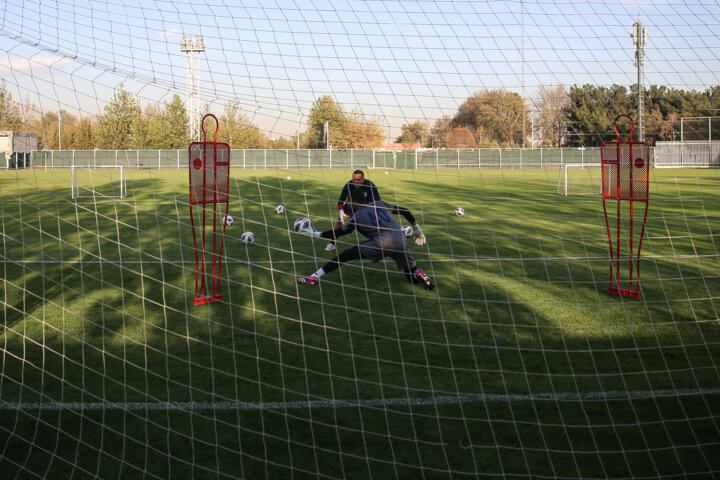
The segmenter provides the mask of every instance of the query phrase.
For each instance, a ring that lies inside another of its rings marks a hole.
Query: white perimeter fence
[[[568,164],[596,164],[601,162],[600,148],[479,149],[432,150],[426,149],[400,151],[362,150],[290,149],[285,150],[259,149],[244,149],[231,150],[231,164],[232,168],[253,169],[301,168],[314,169],[375,169],[528,169],[558,168]],[[76,166],[122,166],[135,169],[183,169],[188,167],[188,149],[171,150],[40,150],[32,152],[28,161],[21,167],[55,169]],[[657,142],[651,153],[654,167],[675,167],[720,168],[720,141],[707,142]]]
[[[695,141],[691,142],[657,142],[655,148],[655,167],[675,167],[716,168],[720,167],[720,141]]]
[[[231,150],[231,164],[232,168],[253,169],[301,168],[306,169],[375,169],[489,169],[556,168],[567,163],[600,163],[600,148],[579,149],[575,148],[550,149],[536,148],[532,149],[474,149],[434,150],[428,149],[397,151],[373,150],[337,150],[313,149],[263,150]],[[188,149],[176,150],[73,150],[33,151],[27,167],[53,169],[77,166],[123,166],[127,168],[183,169],[188,167]]]

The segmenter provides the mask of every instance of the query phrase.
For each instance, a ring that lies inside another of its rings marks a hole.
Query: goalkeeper
[[[337,229],[346,222],[352,214],[349,204],[350,193],[358,190],[363,193],[359,198],[359,203],[366,204],[376,201],[381,200],[380,195],[376,186],[372,181],[365,179],[363,171],[358,169],[353,172],[352,179],[345,184],[338,200],[338,206],[339,214],[338,219],[334,225],[333,230]],[[332,238],[324,250],[328,251],[336,250],[335,240]]]
[[[351,190],[349,206],[353,216],[337,229],[320,232],[311,227],[299,233],[327,239],[333,239],[356,230],[367,238],[367,240],[345,250],[329,261],[321,268],[311,275],[297,279],[299,283],[311,286],[316,284],[321,277],[336,270],[345,262],[366,257],[376,263],[384,257],[391,257],[411,282],[423,284],[425,289],[432,290],[436,287],[433,282],[417,265],[409,249],[407,239],[392,214],[402,214],[413,226],[413,236],[416,244],[422,247],[426,242],[425,235],[410,210],[381,201],[377,201],[366,204],[360,203],[363,198],[361,189]]]

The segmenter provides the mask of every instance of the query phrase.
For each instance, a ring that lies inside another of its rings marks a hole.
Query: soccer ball
[[[231,226],[233,224],[234,220],[232,216],[228,215],[227,215],[223,217],[223,224],[227,226]]]
[[[254,244],[255,240],[255,234],[249,231],[243,233],[240,238],[242,242],[246,245],[250,245]]]
[[[283,205],[279,205],[275,207],[275,213],[278,214],[283,214],[284,212],[284,207]]]
[[[300,217],[295,221],[294,226],[294,230],[297,232],[301,232],[307,230],[311,230],[312,226],[310,221],[308,218],[304,217]]]
[[[455,208],[454,212],[456,216],[462,216],[466,213],[465,212],[464,208],[460,207],[456,207],[458,208]]]
[[[406,237],[410,237],[412,235],[413,231],[412,227],[411,226],[406,224],[401,227],[401,231],[405,234]]]

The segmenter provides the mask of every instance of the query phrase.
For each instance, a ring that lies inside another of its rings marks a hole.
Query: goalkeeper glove
[[[301,234],[308,236],[317,237],[321,236],[321,232],[317,231],[311,224],[310,228],[306,229],[302,229]]]
[[[343,225],[345,224],[345,220],[346,216],[342,206],[339,207],[339,211],[338,222],[339,222]]]
[[[416,245],[421,246],[425,245],[426,241],[426,238],[419,224],[415,224],[414,227],[413,237],[416,244]]]

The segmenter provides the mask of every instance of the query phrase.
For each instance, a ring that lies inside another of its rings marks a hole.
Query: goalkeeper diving
[[[422,284],[426,290],[433,290],[436,284],[418,267],[409,249],[407,238],[392,215],[399,214],[406,218],[413,226],[413,239],[418,246],[426,245],[426,238],[420,226],[409,209],[391,204],[380,200],[364,204],[360,189],[351,191],[349,206],[353,214],[345,223],[336,229],[319,232],[312,227],[299,231],[304,234],[331,240],[350,233],[356,230],[368,239],[343,251],[314,273],[305,277],[298,278],[298,282],[310,286],[315,285],[321,277],[336,270],[345,262],[362,258],[366,258],[376,262],[386,257],[391,257],[410,282]]]

